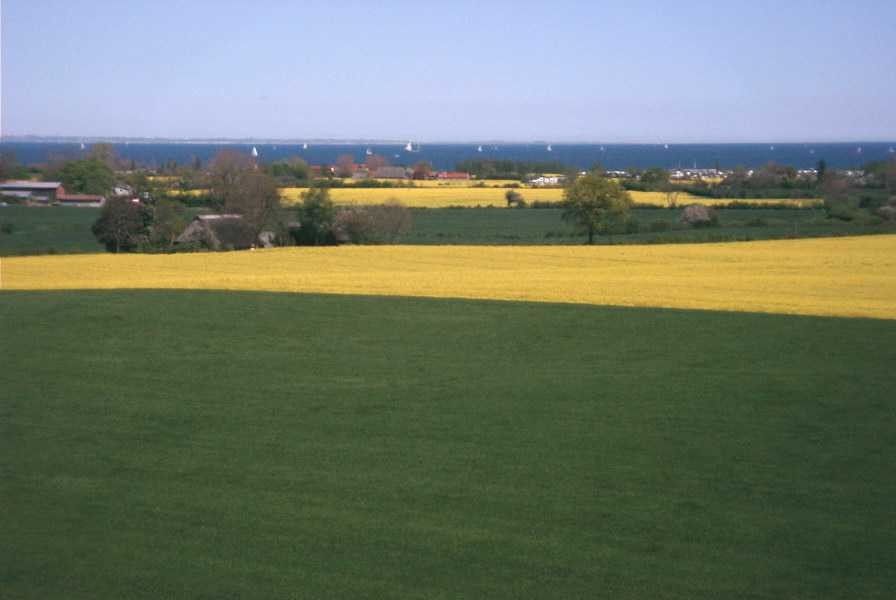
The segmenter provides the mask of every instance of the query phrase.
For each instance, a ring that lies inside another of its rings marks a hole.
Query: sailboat
[[[770,150],[773,151],[775,150],[775,148],[772,144],[772,146],[770,146]]]
[[[254,145],[252,148],[251,155],[256,158],[258,157],[258,152],[256,147]]]
[[[405,146],[404,148],[406,152],[413,152],[414,150],[412,142],[409,141]]]
[[[669,149],[669,145],[668,144],[664,144],[664,149]]]
[[[483,152],[482,146],[480,144],[477,148],[477,152]]]
[[[303,143],[302,149],[306,150],[308,149],[308,145],[307,143]]]
[[[856,153],[859,154],[863,153],[862,152],[862,147],[857,147]]]
[[[82,142],[80,145],[80,149],[83,150],[85,149],[85,144]]]
[[[365,153],[367,156],[371,156],[373,155],[373,151],[368,147],[365,152]]]
[[[546,148],[546,149],[548,152],[552,152],[552,147],[549,143]]]

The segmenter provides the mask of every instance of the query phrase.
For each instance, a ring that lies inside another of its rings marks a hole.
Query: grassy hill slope
[[[0,292],[3,363],[0,369],[0,587],[6,597],[277,598],[281,597],[698,598],[885,598],[896,588],[895,409],[896,321],[887,321],[514,303],[251,293],[247,292]]]

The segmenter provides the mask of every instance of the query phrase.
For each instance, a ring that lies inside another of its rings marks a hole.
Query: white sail
[[[307,143],[303,143],[303,149],[307,150],[308,149],[308,145]]]
[[[481,145],[477,147],[477,152],[483,152],[482,146]]]
[[[366,155],[369,156],[373,155],[373,151],[368,147],[365,152]]]
[[[251,155],[254,157],[258,157],[258,152],[256,147],[254,145],[251,152]]]
[[[412,142],[409,141],[405,146],[405,148],[404,148],[406,152],[412,152],[414,151]]]
[[[80,149],[83,150],[85,149],[85,144],[83,143],[80,144]]]
[[[668,149],[669,147],[669,145],[668,144],[664,144],[664,149]]]
[[[549,143],[546,148],[546,149],[548,152],[552,152],[552,147]]]

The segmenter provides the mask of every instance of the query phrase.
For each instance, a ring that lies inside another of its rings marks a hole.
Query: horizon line
[[[67,135],[13,134],[15,135],[0,135],[0,142],[64,143],[71,142],[113,143],[122,142],[149,143],[170,142],[181,143],[228,144],[294,144],[313,143],[321,145],[353,145],[357,144],[394,145],[405,146],[408,142],[419,145],[468,145],[486,144],[525,145],[648,145],[742,145],[765,144],[795,145],[818,144],[879,144],[896,143],[896,139],[804,139],[788,141],[771,139],[763,140],[695,141],[621,141],[599,140],[552,140],[548,139],[514,140],[503,139],[419,140],[404,138],[362,138],[288,137],[284,138],[268,137],[203,137],[199,136],[181,137],[155,136]]]

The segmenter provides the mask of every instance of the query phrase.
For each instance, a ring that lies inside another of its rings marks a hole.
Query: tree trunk
[[[588,244],[591,245],[593,244],[594,230],[593,228],[589,228],[588,231]]]

